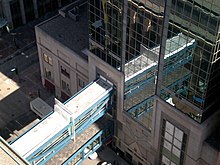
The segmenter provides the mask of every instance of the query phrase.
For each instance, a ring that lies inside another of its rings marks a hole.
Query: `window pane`
[[[176,138],[180,141],[182,142],[183,136],[183,132],[179,129],[175,127],[175,138]]]
[[[176,139],[174,137],[174,145],[180,149],[181,149],[182,145],[182,143]]]
[[[169,142],[165,140],[164,143],[164,147],[171,152],[171,148],[172,146],[170,142],[169,144]]]
[[[173,135],[174,129],[174,127],[171,123],[167,122],[166,123],[166,131],[172,135]]]
[[[169,165],[170,164],[170,160],[165,156],[163,154],[162,158],[162,162],[166,165]]]
[[[43,53],[44,61],[48,63],[48,57],[45,53],[44,55]]]
[[[52,64],[52,58],[50,57],[47,58],[49,59],[48,62],[51,66]]]
[[[165,133],[165,139],[172,143],[172,139],[173,137],[169,134],[166,132]]]
[[[173,145],[172,153],[175,154],[179,159],[180,157],[180,150],[174,146]]]

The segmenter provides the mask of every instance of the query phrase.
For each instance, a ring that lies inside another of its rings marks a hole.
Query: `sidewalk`
[[[39,96],[44,100],[48,100],[53,107],[53,95],[49,92],[42,86],[41,81],[39,63],[35,63],[23,71],[18,74],[20,75],[15,75],[12,79],[8,77],[1,73],[0,76],[0,102],[1,100],[0,109],[1,109],[0,114],[0,135],[4,137],[5,140],[9,139],[12,140],[15,138],[14,133],[18,133],[22,128],[26,126],[38,117],[30,110],[30,101],[34,99]]]
[[[9,32],[4,28],[4,30],[0,36],[0,61],[7,57],[13,55],[11,54],[16,54],[16,52],[20,52],[18,51],[31,43],[34,43],[36,39],[35,36],[35,31],[34,27],[41,22],[55,15],[58,12],[50,12],[43,17],[39,18],[27,23],[27,24],[21,26]]]

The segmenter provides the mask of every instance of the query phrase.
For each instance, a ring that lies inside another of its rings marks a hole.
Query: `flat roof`
[[[49,140],[61,130],[70,123],[66,120],[58,113],[56,111],[49,116],[31,129],[26,133],[11,144],[11,147],[23,157],[26,158],[39,148],[41,146]]]
[[[80,116],[83,112],[85,112],[88,108],[94,104],[105,95],[112,89],[112,85],[102,79],[98,79],[98,80],[94,82],[84,90],[80,93],[65,103],[65,106],[73,116],[73,120]]]
[[[36,26],[40,29],[46,33],[54,39],[58,41],[62,44],[75,52],[81,56],[87,59],[87,56],[82,53],[82,49],[83,50],[89,47],[88,32],[88,9],[87,4],[85,4],[79,7],[79,19],[76,21],[69,17],[67,12],[65,17],[59,14],[58,15],[47,20]]]

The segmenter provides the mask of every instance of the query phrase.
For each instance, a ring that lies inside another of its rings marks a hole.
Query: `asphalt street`
[[[47,91],[42,85],[36,43],[35,33],[34,26],[54,15],[58,12],[51,12],[42,17],[17,28],[9,32],[4,29],[0,35],[0,136],[7,140],[8,138],[13,141],[14,135],[18,135],[21,130],[25,127],[25,128],[36,119],[36,115],[30,110],[29,102],[39,96],[44,100],[50,105],[53,106],[54,102],[54,98],[53,94]]]
[[[13,68],[17,68],[18,72],[18,74],[33,64],[37,62],[38,62],[38,56],[37,49],[35,43],[33,43],[24,49],[19,50],[13,54],[4,59],[0,61],[0,71],[7,76],[11,77],[12,76],[16,74],[16,73],[12,71]]]

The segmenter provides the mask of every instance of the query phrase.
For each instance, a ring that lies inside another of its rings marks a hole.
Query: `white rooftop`
[[[55,112],[53,113],[41,122],[31,129],[25,134],[18,139],[13,143],[11,145],[12,148],[20,154],[23,158],[26,158],[30,155],[55,135],[62,129],[69,124],[69,121],[65,120],[59,113]]]
[[[72,115],[72,118],[75,119],[78,117],[90,107],[94,104],[100,99],[104,96],[112,89],[112,85],[105,81],[101,79],[98,79],[97,81],[93,83],[79,94],[70,100],[65,104],[65,106]]]

